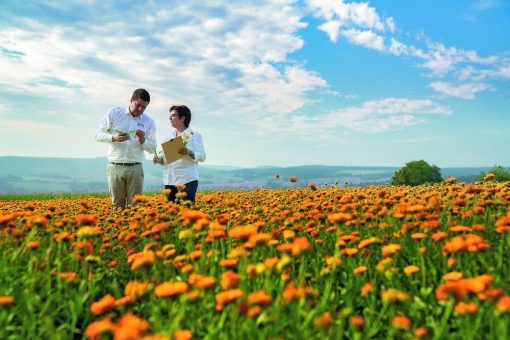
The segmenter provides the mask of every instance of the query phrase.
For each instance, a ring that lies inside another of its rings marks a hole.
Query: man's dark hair
[[[136,89],[133,93],[131,100],[136,100],[140,99],[147,102],[150,102],[150,95],[147,90],[140,88],[141,89]]]
[[[180,118],[184,117],[184,124],[186,128],[188,128],[191,120],[191,112],[189,108],[187,106],[183,105],[175,105],[170,107],[169,111],[176,111],[179,117]]]

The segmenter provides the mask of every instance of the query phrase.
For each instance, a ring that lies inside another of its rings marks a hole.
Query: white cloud
[[[383,21],[375,8],[363,2],[346,2],[342,0],[308,0],[306,2],[311,12],[324,22],[318,25],[318,29],[324,31],[332,42],[337,42],[339,37],[344,37],[347,42],[393,55],[416,58],[416,65],[430,72],[429,77],[444,79],[448,77],[450,81],[471,83],[471,85],[463,85],[461,90],[446,89],[443,82],[436,82],[433,88],[441,92],[454,94],[460,98],[471,99],[478,92],[487,90],[491,87],[487,85],[472,85],[483,80],[487,81],[491,79],[508,79],[510,72],[508,66],[510,59],[503,57],[491,55],[485,57],[478,55],[477,51],[445,46],[444,44],[431,41],[422,32],[418,35],[417,42],[425,41],[426,45],[424,49],[416,47],[401,40],[392,35],[396,33],[396,25],[393,17],[388,17]],[[480,0],[473,4],[473,8],[478,11],[501,6],[504,2],[497,0]],[[385,39],[389,39],[389,46],[385,44]]]
[[[394,20],[390,17],[383,21],[378,14],[375,8],[370,6],[365,2],[353,2],[347,3],[342,0],[307,0],[306,3],[315,16],[326,21],[319,26],[319,30],[325,31],[332,42],[336,42],[339,35],[345,35],[351,38],[352,42],[367,46],[373,48],[373,44],[358,43],[361,38],[353,39],[353,32],[371,32],[372,30],[381,31],[388,30],[392,32],[396,29]],[[342,27],[351,32],[341,32]],[[378,42],[378,49],[382,50]]]
[[[449,97],[453,97],[470,100],[474,99],[476,94],[491,88],[489,85],[484,83],[473,83],[455,84],[444,82],[434,82],[430,84],[430,87],[444,95]]]
[[[402,55],[406,55],[409,53],[408,48],[406,45],[400,42],[393,38],[391,38],[390,42],[389,52],[397,56]]]
[[[354,29],[343,30],[342,35],[346,37],[348,41],[349,41],[355,44],[374,49],[381,51],[385,51],[384,39],[377,34],[371,31],[362,31]]]
[[[471,6],[471,9],[475,11],[485,11],[493,8],[500,7],[506,5],[508,5],[508,2],[504,0],[475,0]]]
[[[278,135],[289,135],[316,142],[319,135],[321,140],[333,139],[341,129],[346,129],[368,133],[378,133],[390,130],[402,129],[407,126],[423,123],[427,121],[425,117],[431,115],[450,115],[452,110],[429,99],[421,100],[402,98],[386,98],[384,99],[367,101],[358,106],[347,107],[323,113],[314,111],[299,115],[284,115],[259,119],[256,123],[261,130],[265,130]]]
[[[343,24],[338,20],[330,20],[318,26],[319,29],[327,33],[329,37],[332,42],[337,42],[338,37],[340,32],[340,26]]]
[[[388,130],[399,129],[407,126],[425,122],[425,120],[421,115],[440,114],[449,114],[451,113],[449,108],[438,104],[430,100],[416,100],[404,98],[387,98],[385,99],[368,101],[357,107],[350,107],[332,111],[322,119],[332,126],[343,126],[357,131],[366,132],[379,132]]]
[[[192,102],[196,108],[213,114],[224,115],[250,116],[254,111],[271,116],[275,111],[286,112],[298,109],[308,102],[307,93],[328,86],[325,80],[302,65],[290,62],[287,56],[303,47],[303,41],[297,32],[307,25],[301,21],[303,14],[291,1],[276,0],[255,2],[236,6],[218,1],[206,5],[196,2],[179,3],[169,11],[167,2],[155,1],[147,6],[147,15],[141,16],[136,12],[103,13],[100,7],[93,17],[95,24],[70,26],[58,23],[44,24],[20,17],[20,28],[0,28],[0,46],[25,54],[17,60],[2,58],[7,66],[0,69],[0,86],[16,91],[52,98],[67,98],[70,104],[86,98],[86,102],[125,102],[133,88],[141,86],[149,89],[153,96],[168,105],[174,102]],[[58,88],[37,84],[37,79],[56,79],[73,86]]]

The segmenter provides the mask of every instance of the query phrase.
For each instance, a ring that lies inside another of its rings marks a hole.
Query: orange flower
[[[156,258],[155,253],[152,251],[149,251],[145,252],[141,252],[135,253],[129,256],[128,257],[128,264],[131,264],[131,270],[135,270],[140,267],[143,266],[152,265],[154,262]]]
[[[381,243],[382,241],[381,239],[374,237],[370,237],[370,238],[363,240],[358,244],[358,248],[364,248],[368,246],[369,245],[376,243]]]
[[[393,302],[398,301],[403,302],[407,301],[411,299],[411,296],[407,293],[403,292],[393,289],[387,289],[389,290],[382,291],[381,294],[382,299],[385,301]]]
[[[179,281],[176,281],[172,282],[166,282],[159,285],[155,287],[154,292],[154,294],[158,297],[170,297],[178,295],[185,293],[188,289],[188,285],[184,282]]]
[[[422,239],[426,238],[427,235],[423,233],[413,233],[411,236],[411,238],[419,240]]]
[[[28,228],[37,227],[42,227],[46,228],[49,226],[49,222],[50,222],[46,217],[42,215],[37,215],[39,216],[31,216],[27,217],[26,224]]]
[[[341,223],[349,221],[353,219],[353,215],[349,213],[344,213],[340,212],[338,213],[332,213],[328,214],[328,221],[331,223]]]
[[[496,299],[501,297],[503,294],[504,293],[502,289],[498,288],[494,288],[496,289],[489,289],[483,292],[480,292],[477,294],[479,299],[482,300]]]
[[[0,306],[4,305],[8,305],[13,303],[14,302],[14,298],[11,296],[0,296]]]
[[[368,267],[366,266],[360,266],[356,268],[353,271],[353,273],[357,275],[360,274],[364,273],[364,272],[368,271]]]
[[[187,329],[180,329],[182,330],[178,330],[173,333],[172,338],[174,340],[191,340],[192,338],[192,331]]]
[[[484,177],[483,180],[487,181],[488,180],[494,179],[497,176],[493,173],[489,173],[491,172],[487,173]]]
[[[418,327],[413,330],[413,332],[414,336],[419,338],[424,336],[428,333],[428,329],[425,327]]]
[[[230,237],[238,239],[247,239],[254,235],[258,234],[258,230],[257,226],[252,225],[249,225],[245,226],[241,226],[233,227],[228,233]]]
[[[448,237],[448,233],[443,231],[439,231],[435,233],[430,236],[434,239],[432,240],[438,241],[440,240]]]
[[[114,331],[114,339],[135,339],[139,338],[141,334],[149,328],[149,323],[145,320],[142,319],[131,313],[128,313],[121,316],[117,322]]]
[[[249,294],[247,299],[248,303],[252,305],[256,304],[267,305],[271,302],[271,296],[266,293],[265,291],[261,290],[257,291]]]
[[[449,231],[454,232],[460,233],[461,232],[470,232],[472,230],[471,227],[465,226],[457,225],[452,227],[451,228],[450,226]]]
[[[126,285],[124,290],[124,294],[127,296],[131,296],[135,298],[137,298],[145,293],[149,287],[149,282],[148,282],[129,281]]]
[[[40,242],[38,241],[30,241],[28,242],[27,243],[27,247],[31,249],[34,249],[39,247],[40,246]]]
[[[295,286],[294,282],[290,282],[285,288],[283,292],[282,293],[282,297],[286,300],[288,301],[300,298],[306,297],[307,293],[307,291],[303,285],[302,285],[298,287]]]
[[[207,276],[196,274],[191,274],[187,282],[196,287],[202,289],[207,289],[213,287],[216,282],[216,278],[215,278],[211,276]]]
[[[357,327],[360,327],[364,325],[364,318],[361,316],[353,316],[350,318],[350,322],[353,326]]]
[[[450,272],[442,276],[445,281],[457,281],[463,278],[463,274],[460,272],[453,271],[455,272]]]
[[[327,311],[320,316],[314,318],[314,325],[318,327],[325,328],[329,327],[331,325],[332,319],[331,314]]]
[[[83,238],[94,237],[99,235],[103,232],[102,231],[100,227],[87,226],[84,226],[79,229],[76,234],[79,238]]]
[[[246,315],[249,317],[253,317],[259,315],[262,311],[261,307],[256,305],[256,306],[251,307],[247,310]]]
[[[452,184],[456,182],[457,180],[457,178],[452,176],[447,177],[444,181],[444,182],[448,184]]]
[[[201,211],[197,210],[194,210],[186,209],[182,211],[181,210],[180,215],[186,219],[193,221],[196,221],[202,219],[210,219],[210,217],[206,214]]]
[[[220,285],[223,290],[231,289],[237,287],[240,281],[240,275],[231,270],[229,270],[221,275],[221,280]]]
[[[296,177],[298,176],[291,176],[287,179],[291,182],[296,182],[298,178]]]
[[[65,281],[73,281],[78,279],[79,278],[77,273],[73,272],[53,272],[50,274],[57,276],[61,279]]]
[[[498,301],[495,307],[498,312],[506,312],[510,310],[510,296],[502,296]]]
[[[113,308],[115,304],[115,299],[111,294],[107,294],[102,298],[98,301],[91,304],[90,310],[94,315],[98,315],[103,313]]]
[[[341,255],[352,256],[350,257],[354,256],[359,253],[359,250],[356,248],[344,248],[346,249],[342,249],[340,252]]]
[[[222,267],[232,267],[237,265],[238,261],[238,259],[223,259],[219,261],[219,265]]]
[[[457,260],[454,258],[449,258],[447,262],[447,264],[450,268],[451,267],[457,264]]]
[[[436,289],[435,294],[437,299],[443,301],[448,299],[449,292],[455,296],[457,300],[462,300],[467,292],[468,280],[463,279],[456,281],[450,281],[445,283],[441,285]]]
[[[296,256],[302,253],[303,251],[308,250],[311,248],[311,244],[308,239],[309,238],[302,236],[304,237],[301,237],[295,238],[291,244],[287,244],[279,245],[277,248],[278,251],[290,253],[294,256]]]
[[[74,216],[74,218],[78,225],[90,225],[88,226],[96,225],[97,223],[97,218],[95,215],[91,215],[82,214]]]
[[[401,249],[401,246],[398,244],[389,244],[387,245],[382,247],[382,256],[384,257],[388,257],[394,255],[397,251]]]
[[[455,312],[457,312],[459,314],[476,314],[478,311],[478,304],[477,304],[474,302],[464,303],[466,302],[459,302],[455,307]]]
[[[65,240],[66,241],[72,241],[74,237],[67,232],[60,232],[62,233],[55,234],[53,237],[56,242],[61,242]]]
[[[134,302],[136,300],[131,296],[125,296],[115,300],[114,306],[121,306],[130,304]]]
[[[227,303],[231,302],[243,296],[243,291],[239,289],[231,289],[233,290],[222,291],[224,292],[219,292],[215,297],[216,303],[219,305],[223,305]]]
[[[408,276],[410,276],[415,273],[420,272],[420,268],[414,265],[411,265],[404,268],[404,273]]]
[[[397,328],[405,329],[409,329],[411,326],[411,320],[408,318],[404,316],[396,315],[392,320],[392,325]]]
[[[364,296],[365,296],[372,291],[373,291],[374,287],[374,285],[370,282],[368,282],[364,284],[361,289],[361,295]]]
[[[107,318],[106,319],[95,321],[89,324],[85,330],[85,334],[88,338],[89,339],[100,339],[101,334],[105,332],[113,332],[116,327],[115,326],[110,320],[111,319]]]
[[[15,220],[15,215],[13,214],[9,214],[5,215],[2,213],[0,213],[0,226],[13,227],[15,227],[15,225],[13,221]]]

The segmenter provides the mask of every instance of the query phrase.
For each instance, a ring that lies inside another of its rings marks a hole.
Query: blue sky
[[[168,108],[174,104],[187,104],[193,112],[192,124],[203,133],[208,165],[256,166],[263,165],[291,166],[308,164],[400,166],[411,160],[423,159],[440,167],[510,165],[510,5],[509,0],[378,0],[363,2],[337,0],[275,1],[97,1],[93,0],[41,1],[3,0],[0,7],[0,156],[97,157],[106,155],[107,145],[95,142],[94,135],[100,120],[111,107],[127,105],[133,89],[143,87],[151,93],[151,102],[146,112],[156,120],[160,141],[169,131]]]

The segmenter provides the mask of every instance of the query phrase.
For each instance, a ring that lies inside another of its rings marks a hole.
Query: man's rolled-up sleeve
[[[96,141],[104,143],[110,143],[112,142],[113,134],[109,132],[111,118],[110,120],[111,111],[101,120],[99,127],[95,135]]]

